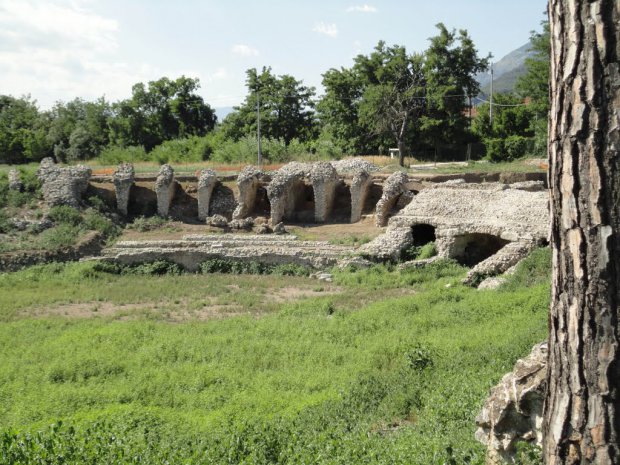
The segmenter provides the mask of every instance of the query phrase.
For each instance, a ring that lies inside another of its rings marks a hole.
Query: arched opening
[[[303,223],[310,223],[314,222],[314,212],[315,208],[314,193],[312,185],[300,182],[295,186],[294,193],[294,209],[291,216],[292,220]]]
[[[457,260],[460,264],[470,267],[472,267],[493,255],[510,242],[494,235],[481,233],[472,233],[456,237],[453,249],[454,253],[453,258]]]
[[[258,186],[256,192],[255,202],[250,215],[257,217],[264,217],[269,218],[271,213],[271,205],[267,193],[266,187]]]
[[[186,223],[197,223],[198,207],[198,201],[196,197],[189,194],[195,192],[195,187],[189,183],[182,184],[176,181],[175,190],[175,194],[171,203],[170,209],[171,217],[174,212],[174,216]]]
[[[157,212],[157,196],[152,187],[152,183],[148,183],[144,182],[140,183],[136,182],[132,187],[130,191],[128,206],[128,215],[131,217],[146,216],[146,217],[155,215]]]
[[[412,231],[413,243],[414,246],[421,246],[435,241],[436,239],[435,227],[429,224],[417,224],[412,226],[411,231]]]
[[[344,222],[348,223],[351,216],[351,193],[350,186],[341,180],[336,186],[333,207],[330,219],[333,222]]]
[[[375,212],[376,205],[382,196],[383,190],[382,186],[378,184],[372,183],[369,187],[368,193],[365,200],[363,209],[362,214],[371,214]]]

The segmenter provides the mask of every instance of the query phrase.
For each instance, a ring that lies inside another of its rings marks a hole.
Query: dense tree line
[[[543,64],[545,32],[532,37],[539,54],[528,66],[531,72],[519,84],[518,90],[537,104],[511,111],[499,109],[493,122],[484,119],[484,110],[472,127],[466,111],[469,103],[480,91],[475,75],[487,69],[489,58],[481,58],[466,30],[454,31],[438,23],[438,34],[430,39],[429,47],[421,52],[409,53],[404,46],[379,43],[370,54],[356,56],[350,68],[330,69],[323,74],[324,96],[318,97],[315,89],[289,75],[275,75],[270,67],[247,70],[247,97],[224,121],[218,123],[213,109],[198,94],[199,80],[182,76],[175,80],[164,77],[156,81],[134,84],[130,98],[112,103],[102,98],[91,102],[80,99],[58,103],[48,111],[40,111],[29,97],[0,96],[0,162],[16,163],[36,161],[46,156],[65,162],[102,157],[110,163],[127,156],[132,160],[152,159],[163,162],[172,158],[193,161],[210,158],[220,161],[249,161],[256,151],[257,111],[261,117],[261,131],[266,158],[283,162],[292,153],[307,152],[325,155],[386,153],[389,147],[399,147],[401,165],[407,152],[419,156],[433,151],[446,142],[464,147],[472,141],[483,140],[492,148],[494,141],[517,135],[531,140],[539,131],[533,121],[539,118],[541,128],[547,112]],[[498,97],[499,102],[517,102],[519,97]]]

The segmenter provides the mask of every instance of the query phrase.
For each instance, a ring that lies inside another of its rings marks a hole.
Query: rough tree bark
[[[618,61],[620,46],[620,0],[550,0],[549,13],[551,32],[551,108],[549,122],[550,182],[551,189],[553,269],[552,298],[549,322],[549,346],[548,391],[545,403],[543,456],[546,464],[620,464],[620,342],[618,305],[620,294],[620,69]]]

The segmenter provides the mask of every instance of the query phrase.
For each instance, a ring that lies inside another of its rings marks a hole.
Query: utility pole
[[[260,122],[260,100],[258,86],[257,87],[256,91],[256,95],[257,127],[257,136],[258,166],[262,168],[262,158],[261,145]]]
[[[493,122],[493,87],[494,75],[493,64],[491,61],[490,68],[491,77],[490,88],[490,98],[489,115],[491,126]]]

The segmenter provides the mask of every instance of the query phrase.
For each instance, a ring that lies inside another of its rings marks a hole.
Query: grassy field
[[[460,285],[466,269],[445,261],[422,270],[398,271],[379,265],[368,270],[335,272],[334,283],[327,284],[305,277],[208,274],[151,275],[106,273],[92,263],[46,265],[0,276],[0,463],[161,463],[430,464],[483,463],[484,448],[473,439],[474,420],[490,387],[539,341],[545,338],[549,287],[549,251],[535,251],[501,291],[478,291]]]

